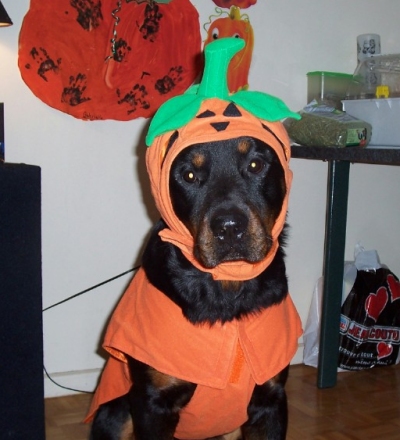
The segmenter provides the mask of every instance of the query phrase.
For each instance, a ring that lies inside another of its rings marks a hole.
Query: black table
[[[400,149],[367,148],[351,147],[344,148],[330,147],[310,147],[294,145],[291,148],[293,158],[328,161],[327,197],[323,272],[324,276],[320,337],[317,383],[318,388],[328,388],[336,385],[339,348],[339,330],[343,279],[347,213],[350,163],[358,163],[400,166]]]

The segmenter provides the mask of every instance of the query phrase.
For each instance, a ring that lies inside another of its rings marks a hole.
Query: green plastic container
[[[332,105],[339,109],[342,109],[342,105],[341,100],[345,99],[347,90],[353,77],[352,74],[339,73],[333,72],[316,71],[307,73],[308,84],[307,95],[307,103],[309,103],[315,99],[318,103],[322,103]]]

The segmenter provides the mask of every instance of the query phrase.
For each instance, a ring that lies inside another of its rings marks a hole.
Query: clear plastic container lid
[[[362,60],[357,67],[355,71],[346,94],[346,99],[367,99],[380,97],[376,95],[377,91],[377,87],[386,86],[388,91],[388,98],[400,97],[400,54],[394,54],[390,55],[381,55],[369,57]]]

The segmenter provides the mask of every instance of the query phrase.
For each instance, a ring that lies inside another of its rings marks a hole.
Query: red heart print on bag
[[[387,277],[387,282],[389,287],[390,293],[391,291],[392,302],[398,299],[400,299],[400,282],[396,280],[396,278],[391,274],[390,273]]]
[[[384,342],[379,342],[377,345],[377,350],[378,354],[377,358],[379,359],[387,357],[391,355],[393,351],[393,349],[392,345]]]
[[[376,294],[370,293],[365,302],[365,308],[367,315],[376,321],[388,302],[388,297],[387,289],[382,286],[377,290]]]

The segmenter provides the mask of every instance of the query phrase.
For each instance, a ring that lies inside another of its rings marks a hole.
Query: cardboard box
[[[343,108],[348,114],[371,124],[372,128],[372,134],[369,146],[392,147],[400,147],[400,98],[389,98],[387,99],[369,99],[347,100],[342,100]]]

